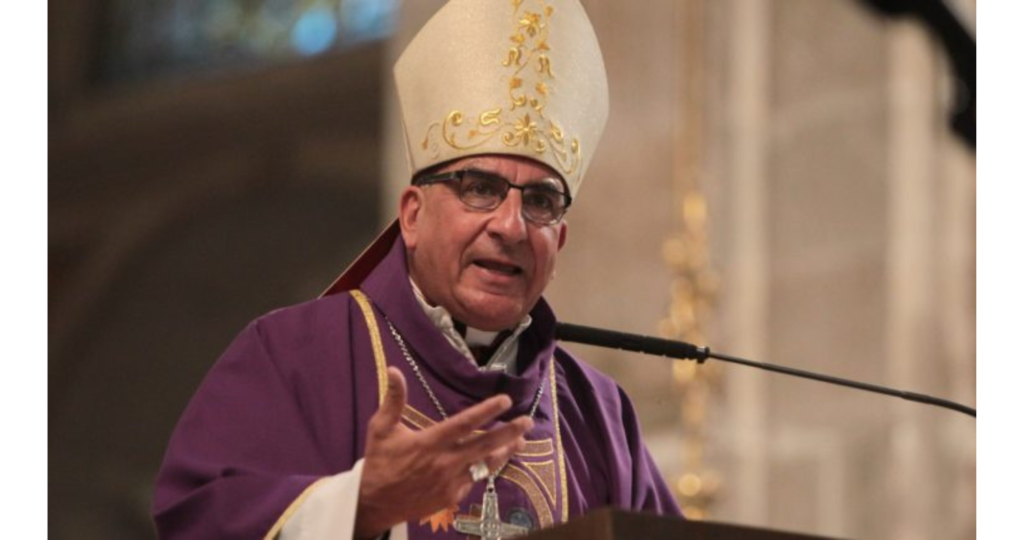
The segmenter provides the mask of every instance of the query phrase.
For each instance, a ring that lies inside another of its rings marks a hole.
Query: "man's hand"
[[[469,470],[472,464],[484,461],[492,472],[496,470],[525,445],[523,435],[533,427],[532,419],[523,416],[478,435],[473,435],[473,431],[491,422],[511,407],[511,400],[505,395],[494,396],[424,430],[414,431],[401,424],[400,419],[406,403],[406,381],[397,368],[391,367],[387,369],[388,382],[387,391],[382,407],[370,418],[355,527],[355,538],[372,538],[383,533],[397,523],[425,517],[439,510],[456,504],[467,495],[473,483]]]

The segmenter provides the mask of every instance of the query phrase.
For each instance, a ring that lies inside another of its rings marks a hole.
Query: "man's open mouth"
[[[482,268],[511,276],[522,274],[522,268],[514,265],[491,260],[477,260],[473,262],[473,264]]]

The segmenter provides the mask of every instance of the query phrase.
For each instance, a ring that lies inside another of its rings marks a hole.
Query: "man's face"
[[[513,327],[531,310],[554,275],[556,255],[565,243],[567,227],[564,221],[553,225],[540,225],[524,220],[521,210],[522,192],[512,189],[501,205],[490,211],[471,208],[459,200],[456,184],[440,183],[421,187],[409,186],[402,194],[400,206],[402,233],[408,249],[410,275],[431,304],[443,306],[456,319],[481,330],[495,331]],[[499,175],[516,185],[526,185],[545,178],[560,178],[554,169],[524,157],[496,155],[471,156],[451,163],[437,172],[475,169]]]

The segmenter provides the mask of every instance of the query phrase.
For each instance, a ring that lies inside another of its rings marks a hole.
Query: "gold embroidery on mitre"
[[[561,171],[567,176],[579,171],[582,158],[581,144],[576,136],[567,141],[561,126],[545,113],[548,100],[555,90],[552,61],[547,52],[551,50],[548,44],[549,21],[555,10],[544,0],[536,0],[539,11],[521,8],[524,0],[512,0],[514,26],[510,46],[500,63],[511,71],[508,86],[509,108],[497,107],[481,112],[474,121],[467,123],[465,111],[453,109],[442,122],[433,122],[428,127],[420,147],[434,158],[440,157],[440,142],[458,150],[469,150],[487,143],[500,133],[500,141],[509,148],[521,147],[540,155],[550,152]]]

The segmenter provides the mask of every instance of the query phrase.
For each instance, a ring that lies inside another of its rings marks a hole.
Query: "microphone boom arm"
[[[712,353],[708,347],[702,347],[684,342],[607,330],[566,323],[557,323],[555,333],[558,340],[586,344],[684,360],[694,360],[701,364],[709,358],[803,378],[901,398],[905,400],[951,409],[976,418],[976,409],[955,402],[918,393],[900,390],[761,362],[757,362],[719,353]]]

